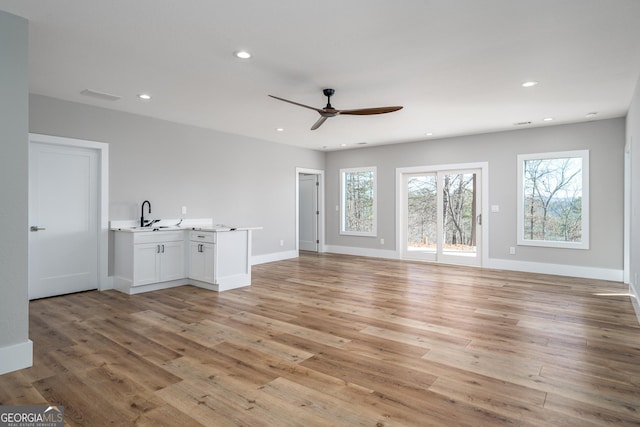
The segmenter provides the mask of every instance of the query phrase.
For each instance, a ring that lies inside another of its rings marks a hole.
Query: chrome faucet
[[[141,215],[140,222],[140,226],[143,227],[145,226],[144,215],[144,205],[147,204],[148,206],[148,212],[150,215],[151,211],[151,206],[149,201],[147,200],[145,200],[142,204]]]

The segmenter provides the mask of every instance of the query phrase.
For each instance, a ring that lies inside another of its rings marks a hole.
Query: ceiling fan
[[[382,114],[396,111],[402,109],[402,106],[379,107],[371,108],[343,110],[336,110],[330,103],[330,98],[335,93],[334,89],[327,88],[323,89],[323,93],[327,98],[327,105],[322,109],[313,107],[299,103],[275,96],[269,95],[271,97],[286,102],[306,108],[316,111],[322,116],[317,120],[311,128],[312,131],[318,128],[325,122],[327,118],[334,117],[340,115],[369,115]]]

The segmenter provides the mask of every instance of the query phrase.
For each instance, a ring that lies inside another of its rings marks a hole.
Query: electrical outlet
[[[284,241],[282,240],[280,240],[280,245],[281,247],[284,246]]]
[[[515,255],[516,253],[516,248],[514,247],[510,247],[509,250],[509,254],[511,255]]]
[[[380,244],[383,245],[384,245],[384,238],[381,238],[380,240]]]
[[[181,213],[184,214],[182,215],[187,214],[187,208],[186,206],[182,206],[181,211]]]

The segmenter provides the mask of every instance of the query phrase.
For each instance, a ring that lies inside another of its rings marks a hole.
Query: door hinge
[[[316,244],[319,244],[319,240],[316,240]]]
[[[320,212],[318,211],[316,211],[316,215],[319,215]]]
[[[319,182],[317,180],[315,183],[316,186],[319,186]]]

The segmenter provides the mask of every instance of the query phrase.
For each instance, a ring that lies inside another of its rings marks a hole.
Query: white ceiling
[[[303,147],[330,150],[359,143],[386,144],[518,128],[513,123],[530,121],[535,126],[584,121],[586,113],[597,112],[596,119],[625,116],[640,72],[640,0],[305,0],[107,0],[0,0],[0,10],[30,19],[29,83],[32,93]],[[267,97],[271,94],[321,108],[327,103],[321,91],[325,86],[337,89],[331,103],[338,109],[403,105],[401,111],[377,116],[341,116],[329,119],[320,129],[309,131],[318,113]],[[120,100],[108,102],[79,94],[84,88],[122,96]],[[237,60],[232,53],[243,48],[255,55],[247,61]],[[153,95],[152,101],[140,101],[136,96],[144,91]],[[541,84],[527,89],[520,85],[531,79]]]

